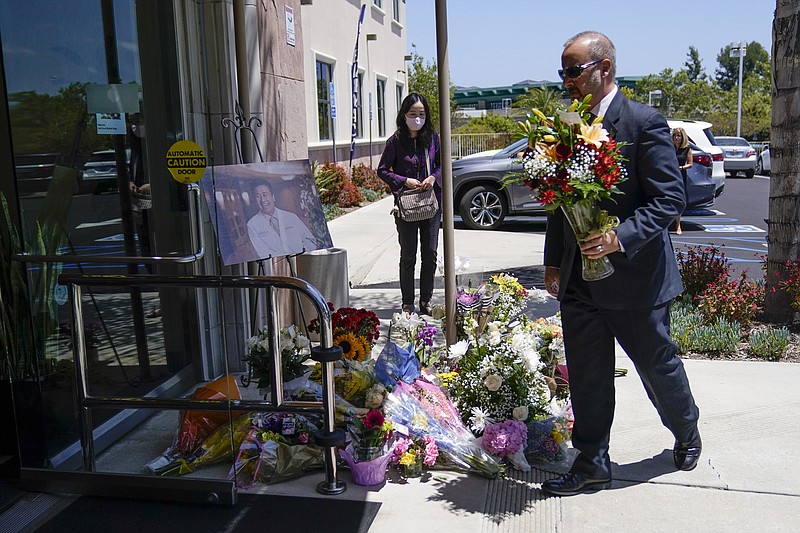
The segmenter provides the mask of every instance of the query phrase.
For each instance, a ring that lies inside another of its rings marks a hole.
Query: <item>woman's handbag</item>
[[[439,208],[438,202],[433,188],[425,190],[419,189],[414,189],[404,190],[398,198],[397,204],[399,217],[406,222],[416,222],[431,219],[437,212]]]
[[[427,190],[419,189],[411,189],[402,191],[397,200],[398,215],[404,222],[416,222],[430,219],[437,213],[439,206],[434,190],[432,188]],[[425,173],[431,168],[428,150],[426,148],[425,153],[426,164]]]

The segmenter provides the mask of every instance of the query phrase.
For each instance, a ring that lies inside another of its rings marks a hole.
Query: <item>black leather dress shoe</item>
[[[598,479],[588,478],[580,474],[574,473],[568,473],[562,475],[557,478],[545,481],[542,486],[543,491],[549,494],[557,496],[570,496],[585,492],[595,491],[605,489],[611,487],[611,479]]]
[[[688,471],[692,470],[696,467],[701,454],[702,448],[701,442],[699,441],[687,443],[681,442],[676,442],[673,451],[673,456],[675,465],[679,470]]]

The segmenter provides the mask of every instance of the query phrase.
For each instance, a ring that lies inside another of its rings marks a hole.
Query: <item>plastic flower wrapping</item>
[[[459,467],[474,471],[490,479],[495,478],[502,473],[502,467],[497,460],[485,452],[475,440],[471,432],[464,426],[459,417],[452,414],[458,412],[441,391],[436,395],[437,408],[432,407],[433,401],[426,402],[429,408],[421,400],[422,392],[415,390],[417,386],[399,382],[394,390],[388,395],[384,406],[386,414],[396,425],[400,424],[409,435],[420,438],[427,436],[434,439],[439,451],[444,454],[451,463]],[[433,399],[435,385],[429,384],[425,391]]]
[[[509,419],[499,423],[490,424],[485,427],[482,437],[482,443],[487,452],[502,458],[506,458],[518,469],[524,471],[530,471],[530,466],[525,458],[525,454],[528,438],[528,430],[525,424],[518,420]]]
[[[552,417],[542,420],[533,421],[527,424],[527,444],[525,450],[525,455],[531,463],[541,464],[558,462],[566,458],[567,446],[571,436],[571,425],[567,418],[561,417]]]
[[[419,361],[421,367],[430,367],[435,365],[439,358],[439,350],[434,346],[438,328],[425,320],[416,313],[393,313],[390,325],[390,334],[387,344],[394,343],[403,350],[413,353]]]
[[[239,488],[248,488],[257,482],[274,483],[297,478],[312,470],[317,470],[324,467],[323,449],[311,444],[312,434],[317,431],[317,426],[304,416],[293,414],[274,413],[254,417],[254,424],[241,443],[234,463],[228,475],[228,479],[236,478]]]
[[[588,125],[591,95],[587,95],[582,101],[574,100],[566,113],[559,113],[554,117],[547,117],[539,109],[533,109],[525,122],[520,124],[520,134],[528,139],[528,148],[523,157],[523,173],[510,178],[508,182],[522,182],[534,191],[534,196],[550,212],[562,206],[570,206],[579,201],[588,200],[596,202],[611,198],[612,194],[622,193],[616,186],[627,179],[620,147],[603,127],[601,116]]]

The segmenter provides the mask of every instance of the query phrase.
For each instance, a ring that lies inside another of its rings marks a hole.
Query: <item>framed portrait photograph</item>
[[[314,182],[310,161],[300,160],[217,166],[210,167],[200,182],[217,234],[223,264],[228,265],[303,253],[332,247],[332,241]]]

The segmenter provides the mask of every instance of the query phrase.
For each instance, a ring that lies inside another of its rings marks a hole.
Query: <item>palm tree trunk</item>
[[[790,296],[779,290],[778,282],[787,278],[786,261],[797,261],[800,254],[800,0],[777,0],[773,26],[772,66],[773,84],[772,130],[770,150],[772,161],[769,204],[767,286],[765,306],[765,319],[770,322],[790,322],[793,316],[790,306]]]

